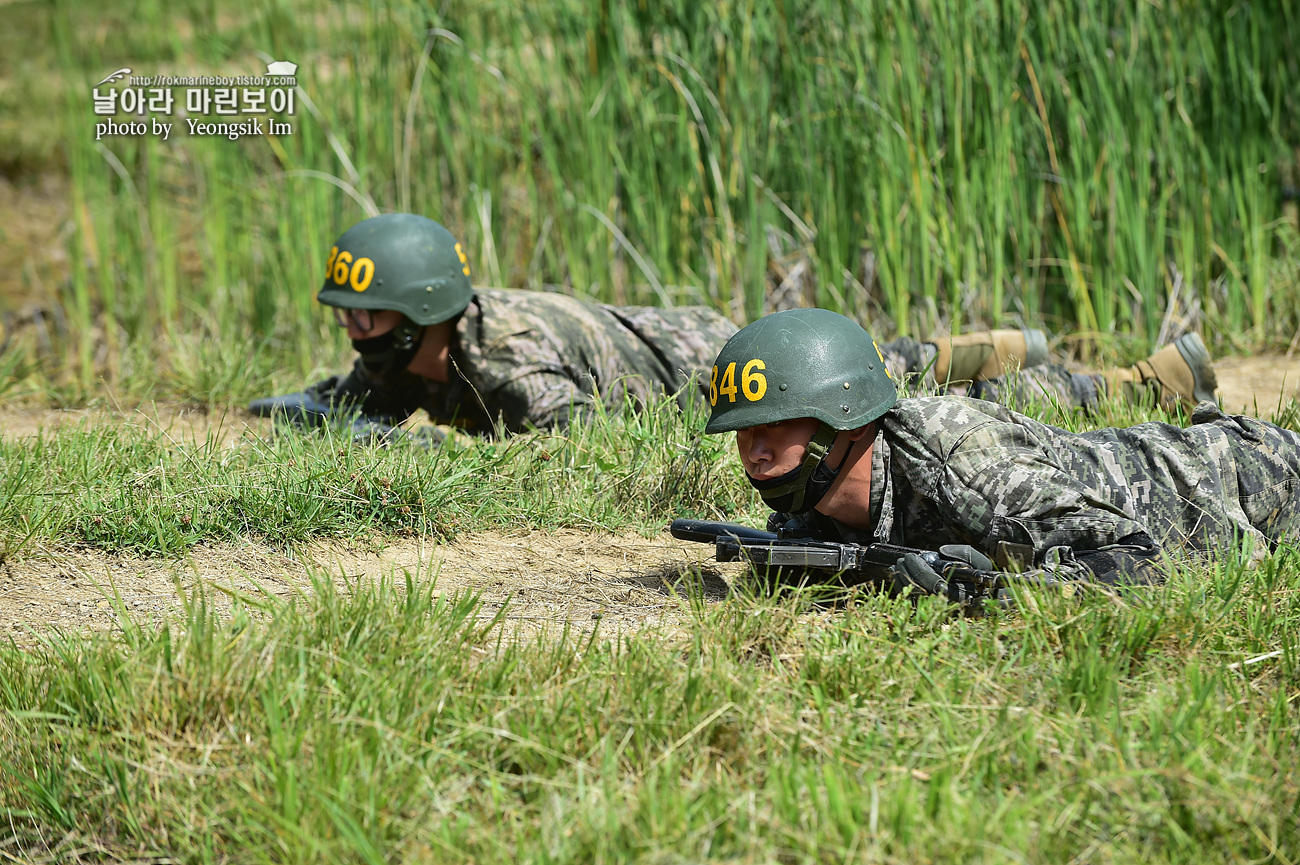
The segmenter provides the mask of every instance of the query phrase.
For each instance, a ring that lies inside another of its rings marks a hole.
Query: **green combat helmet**
[[[880,417],[896,403],[897,393],[877,344],[861,326],[845,316],[824,309],[797,309],[770,314],[736,332],[721,349],[711,373],[709,399],[712,408],[707,433],[720,433],[809,416],[821,422],[801,465],[780,477],[762,481],[750,480],[768,505],[778,512],[799,513],[810,511],[825,494],[844,463],[832,470],[824,461],[839,431],[857,429]]]
[[[450,319],[464,311],[472,296],[467,255],[452,234],[440,224],[422,216],[398,213],[376,216],[356,224],[343,234],[329,252],[324,283],[317,298],[322,304],[342,308],[399,311],[418,326],[433,325]]]

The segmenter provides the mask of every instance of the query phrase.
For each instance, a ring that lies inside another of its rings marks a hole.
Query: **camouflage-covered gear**
[[[1187,429],[1157,422],[1074,434],[1036,421],[989,402],[948,396],[904,399],[881,418],[873,452],[870,531],[863,532],[813,514],[808,523],[858,543],[882,541],[923,548],[965,541],[990,556],[1001,567],[1047,568],[1059,577],[1082,579],[1144,578],[1152,575],[1162,553],[1192,553],[1247,544],[1256,559],[1278,542],[1300,540],[1300,435],[1253,418],[1223,415],[1212,402],[1200,403]]]
[[[709,394],[712,410],[706,432],[719,433],[796,418],[812,417],[834,430],[855,429],[874,420],[890,408],[897,399],[896,388],[885,365],[885,359],[869,334],[852,319],[824,309],[794,309],[770,314],[738,331],[723,347],[712,367]]]
[[[1015,374],[992,379],[951,384],[943,389],[946,394],[973,397],[1011,406],[1022,406],[1031,403],[1055,403],[1085,409],[1091,408],[1106,389],[1101,376],[1087,373],[1074,373],[1059,363],[1044,362],[1025,367]],[[914,382],[935,363],[938,350],[935,344],[901,336],[880,346],[891,375],[899,382]]]
[[[317,298],[321,303],[336,307],[372,310],[397,310],[417,325],[433,325],[450,319],[464,311],[473,293],[467,256],[450,232],[435,221],[414,214],[396,213],[373,217],[356,224],[341,236],[329,252],[323,286]]]
[[[708,368],[720,346],[736,331],[735,325],[712,310],[700,307],[658,308],[589,304],[561,294],[507,289],[478,289],[456,325],[450,348],[450,382],[439,383],[405,371],[375,377],[358,363],[335,393],[358,405],[365,414],[403,419],[423,407],[436,423],[453,423],[472,432],[492,433],[498,420],[506,431],[518,432],[529,426],[562,427],[592,404],[597,395],[615,409],[628,397],[640,405],[666,393],[678,393],[679,404],[708,395]],[[694,376],[695,388],[684,389]]]
[[[1038,362],[1043,352],[1029,353],[1025,367],[1012,374],[966,382],[937,382],[945,394],[975,397],[1012,407],[1053,403],[1085,410],[1093,409],[1102,394],[1115,394],[1131,401],[1154,399],[1171,412],[1180,400],[1189,411],[1200,401],[1213,399],[1217,383],[1209,354],[1199,336],[1190,332],[1132,367],[1101,372],[1073,372],[1057,362]],[[902,337],[880,345],[889,372],[899,382],[915,382],[941,359],[939,348],[933,343]],[[934,387],[935,377],[932,372],[925,378]]]

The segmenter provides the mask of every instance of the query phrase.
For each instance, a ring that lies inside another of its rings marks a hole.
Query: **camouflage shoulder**
[[[1006,408],[984,400],[955,396],[902,398],[880,420],[886,432],[895,433],[907,432],[916,435],[949,439],[959,438],[979,427],[992,423],[1017,422],[1018,418]]]

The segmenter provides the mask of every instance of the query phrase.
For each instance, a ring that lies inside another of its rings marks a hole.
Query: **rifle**
[[[791,573],[819,572],[827,577],[838,575],[842,584],[848,586],[872,583],[882,588],[898,590],[910,584],[968,607],[976,607],[985,598],[998,598],[998,591],[1014,581],[1042,584],[1045,578],[1022,578],[1015,574],[979,568],[953,554],[960,548],[955,545],[944,545],[938,552],[885,543],[863,545],[787,536],[732,523],[677,519],[669,526],[672,536],[681,540],[715,544],[715,562],[747,561],[760,573],[779,583],[789,583]],[[939,579],[918,580],[900,574],[900,560],[909,554],[919,557]]]

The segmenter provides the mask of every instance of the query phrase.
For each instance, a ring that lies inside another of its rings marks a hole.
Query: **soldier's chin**
[[[762,473],[762,477],[748,471],[744,472],[751,483],[763,484],[778,479],[783,479],[795,475],[802,466],[802,462],[796,462],[790,468],[781,470],[770,470]]]

